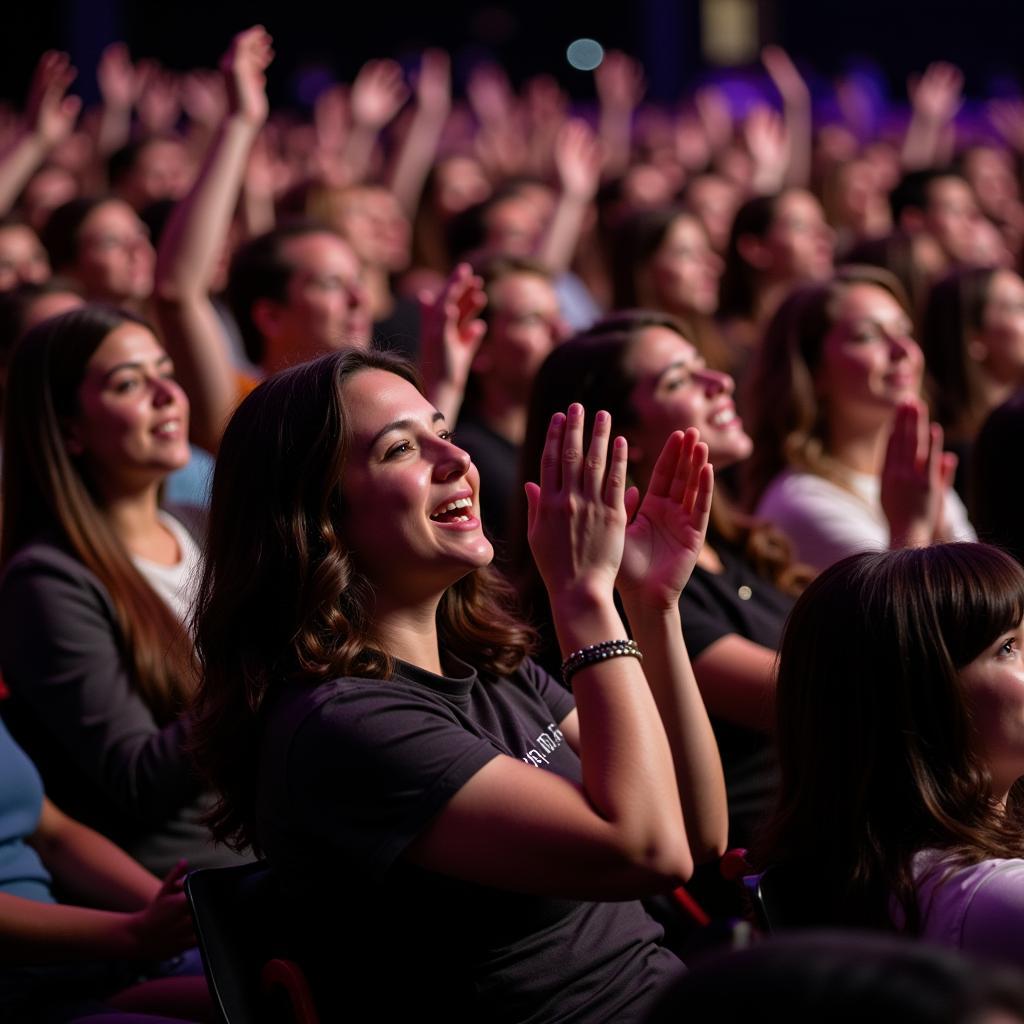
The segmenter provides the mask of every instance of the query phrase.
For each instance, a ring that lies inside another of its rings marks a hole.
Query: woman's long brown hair
[[[21,548],[40,536],[63,543],[104,585],[115,608],[131,679],[158,722],[167,723],[180,713],[195,685],[195,666],[192,644],[181,621],[141,576],[104,513],[102,503],[83,464],[68,454],[65,444],[65,426],[78,412],[78,392],[89,359],[111,332],[126,323],[145,323],[132,315],[104,306],[86,306],[46,321],[27,333],[14,352],[8,377],[4,415],[1,562],[5,567]]]
[[[410,365],[384,354],[351,350],[332,354],[286,371],[264,382],[239,406],[224,434],[215,471],[206,562],[196,611],[196,642],[203,673],[195,704],[194,754],[219,798],[208,819],[216,838],[238,848],[259,844],[256,821],[257,771],[261,708],[274,689],[290,682],[309,687],[340,677],[390,678],[394,663],[374,634],[372,587],[356,567],[340,531],[347,510],[341,490],[349,438],[343,393],[346,379],[366,369],[383,369],[420,386]],[[438,611],[439,640],[445,649],[485,672],[506,675],[515,670],[528,652],[533,635],[513,614],[511,590],[488,568],[472,572],[446,591]]]

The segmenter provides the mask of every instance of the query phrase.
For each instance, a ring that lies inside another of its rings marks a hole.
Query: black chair
[[[223,1024],[264,1024],[291,1021],[295,1024],[320,1024],[313,996],[301,967],[289,957],[282,901],[273,874],[265,861],[235,867],[199,869],[187,875],[184,886],[192,913],[197,938],[211,995]]]

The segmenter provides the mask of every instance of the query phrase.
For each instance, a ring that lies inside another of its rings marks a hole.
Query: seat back
[[[191,872],[186,878],[184,887],[192,912],[197,940],[212,998],[223,1024],[263,1024],[269,1019],[281,1020],[280,1013],[273,1014],[261,989],[266,963],[288,957],[281,901],[273,875],[265,861],[240,866],[201,869]],[[271,979],[280,983],[280,978],[270,971]],[[294,1019],[295,1007],[289,994]]]

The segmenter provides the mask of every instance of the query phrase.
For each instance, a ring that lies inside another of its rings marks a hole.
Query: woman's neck
[[[368,296],[371,308],[371,314],[374,321],[383,320],[390,316],[394,309],[395,302],[391,290],[390,279],[386,270],[380,267],[367,265],[363,270],[361,281],[362,285]]]
[[[891,429],[891,419],[887,418],[880,423],[862,424],[836,417],[829,425],[828,452],[833,459],[845,467],[856,472],[876,476],[880,475],[884,464],[886,447]]]
[[[103,513],[116,534],[129,553],[161,564],[172,565],[177,563],[181,556],[176,539],[160,520],[158,501],[158,484],[140,491],[106,496]]]
[[[439,675],[443,674],[440,659],[436,620],[438,601],[434,600],[416,606],[397,608],[381,607],[380,602],[374,610],[374,629],[382,648],[393,657]]]

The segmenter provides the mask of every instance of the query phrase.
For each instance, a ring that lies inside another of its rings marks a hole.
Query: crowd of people
[[[456,96],[448,54],[428,49],[410,78],[390,59],[366,62],[351,84],[326,87],[307,116],[268,105],[271,37],[258,25],[235,36],[216,70],[174,75],[112,44],[96,69],[102,104],[83,112],[67,55],[43,54],[18,117],[0,128],[0,674],[0,1007],[12,1021],[182,1021],[214,1020],[180,883],[186,870],[267,859],[288,902],[291,940],[326,1021],[365,1001],[385,1020],[429,1009],[456,1021],[667,1021],[727,1004],[745,971],[754,998],[778,998],[772,971],[846,978],[873,951],[921,992],[927,970],[958,996],[906,1020],[962,1021],[984,1012],[1024,1019],[1024,765],[1024,499],[1013,464],[1024,429],[1024,102],[992,101],[984,118],[959,118],[964,80],[951,64],[933,64],[911,83],[903,118],[871,119],[851,80],[827,120],[788,53],[765,48],[759,101],[744,105],[712,81],[670,108],[645,102],[642,66],[612,51],[593,74],[597,104],[577,110],[549,75],[514,88],[498,65],[479,64]],[[730,846],[815,892],[809,924],[832,929],[820,943],[724,957],[684,978],[694,936],[664,931],[664,895],[684,885],[717,907],[707,874]],[[914,947],[845,929],[902,933]],[[884,1014],[880,985],[863,1002]]]

